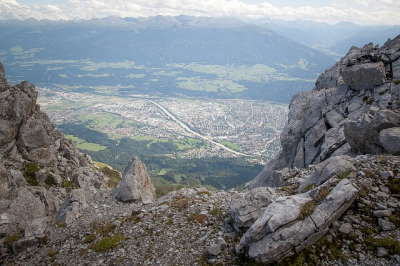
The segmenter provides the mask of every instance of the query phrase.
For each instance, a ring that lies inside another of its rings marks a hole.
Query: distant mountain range
[[[389,38],[393,38],[400,33],[400,25],[396,26],[365,26],[347,22],[343,22],[335,24],[331,24],[308,21],[290,21],[268,20],[253,20],[252,23],[271,29],[288,38],[313,48],[327,52],[329,54],[340,56],[344,56],[351,46],[362,46],[370,42],[382,45]]]
[[[82,21],[39,21],[35,20],[19,21],[0,21],[0,57],[9,67],[8,77],[13,83],[25,78],[41,86],[116,94],[152,93],[171,95],[183,95],[209,97],[250,98],[286,102],[298,91],[312,88],[317,75],[334,62],[335,58],[349,48],[346,42],[359,43],[349,39],[356,31],[360,36],[360,42],[364,42],[366,28],[355,25],[330,25],[307,22],[295,23],[252,21],[251,23],[229,18],[211,18],[182,16],[176,17],[165,17],[160,16],[148,18],[110,18]],[[384,27],[378,36],[390,35],[392,29]]]

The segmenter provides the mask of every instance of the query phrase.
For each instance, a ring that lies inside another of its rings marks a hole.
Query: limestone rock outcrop
[[[274,263],[295,255],[300,255],[301,251],[315,244],[324,236],[329,233],[331,238],[338,234],[351,235],[359,243],[369,243],[373,234],[378,240],[386,234],[357,232],[353,234],[353,228],[378,227],[383,232],[398,232],[397,219],[392,214],[399,211],[400,205],[392,204],[388,208],[385,201],[397,202],[398,185],[400,176],[398,163],[387,163],[383,155],[400,155],[400,36],[392,40],[388,40],[382,48],[369,44],[362,48],[352,47],[346,56],[319,77],[313,90],[299,93],[291,101],[289,109],[288,122],[281,135],[282,150],[275,159],[271,160],[257,177],[249,183],[247,192],[242,192],[238,200],[233,198],[230,209],[233,228],[243,236],[236,248],[237,252],[262,263]],[[384,247],[379,246],[378,257],[386,256],[388,252]],[[392,170],[380,171],[375,169],[377,165],[387,167]],[[263,197],[259,195],[254,199],[256,189],[263,192]],[[365,211],[375,207],[375,213]],[[289,172],[298,171],[294,176]],[[339,223],[339,218],[346,221]],[[398,243],[394,240],[391,245]],[[363,251],[361,247],[356,251]]]
[[[230,205],[230,212],[233,219],[233,225],[237,231],[245,231],[260,217],[264,210],[274,199],[278,197],[278,194],[273,188],[263,187],[253,189],[248,192],[243,192],[238,194],[234,196]]]
[[[317,241],[320,237],[326,233],[330,225],[344,213],[354,200],[359,190],[347,179],[343,179],[335,185],[332,181],[310,192],[291,196],[278,198],[267,207],[260,218],[256,220],[247,232],[243,235],[237,248],[239,253],[247,249],[248,256],[260,262],[267,263],[272,263],[302,250]]]
[[[0,63],[0,202],[0,238],[16,234],[21,235],[21,243],[17,250],[29,243],[35,243],[35,239],[44,237],[48,226],[56,224],[56,216],[72,218],[69,212],[86,207],[81,204],[73,204],[68,208],[64,207],[69,202],[77,202],[77,191],[85,191],[85,194],[95,193],[97,189],[107,189],[106,180],[103,174],[95,169],[89,157],[81,153],[56,129],[45,113],[41,112],[40,107],[37,103],[38,92],[33,85],[26,81],[14,86],[8,85],[5,76],[4,68]]]
[[[389,40],[381,47],[368,44],[362,48],[352,47],[348,53],[334,66],[320,75],[313,90],[299,93],[292,99],[289,109],[288,122],[281,135],[281,142],[282,150],[275,159],[269,162],[261,173],[248,186],[252,188],[263,186],[284,186],[284,181],[279,178],[278,171],[284,168],[303,168],[313,164],[317,164],[331,157],[342,155],[354,156],[358,154],[397,154],[397,149],[389,146],[388,141],[397,139],[395,132],[391,128],[400,127],[400,35],[393,40]]]
[[[155,198],[155,189],[147,172],[146,166],[143,163],[138,157],[134,157],[130,163],[124,171],[122,179],[114,192],[114,198],[122,202],[130,202],[141,201],[146,204],[154,202]]]

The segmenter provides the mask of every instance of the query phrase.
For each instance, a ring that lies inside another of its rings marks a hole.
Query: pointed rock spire
[[[146,204],[153,202],[155,199],[155,189],[147,172],[146,166],[143,163],[138,157],[134,157],[130,163],[124,171],[122,179],[114,192],[114,199],[124,202],[128,202],[141,201]]]

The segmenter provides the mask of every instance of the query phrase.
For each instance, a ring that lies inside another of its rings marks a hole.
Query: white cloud
[[[362,24],[400,24],[400,0],[352,0],[349,5],[350,0],[337,0],[326,6],[318,6],[306,5],[298,7],[290,6],[283,7],[274,5],[267,1],[256,4],[246,3],[240,0],[111,0],[67,0],[61,4],[45,5],[33,4],[29,5],[20,3],[16,0],[0,0],[0,18],[5,19],[11,18],[22,19],[32,18],[41,19],[85,19],[100,18],[109,16],[132,17],[163,15],[181,15],[204,16],[264,17],[289,20],[301,19],[332,23],[343,21],[349,21]]]

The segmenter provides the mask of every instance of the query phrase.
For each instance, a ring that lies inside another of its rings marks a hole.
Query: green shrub
[[[38,186],[39,184],[36,177],[36,173],[40,170],[40,166],[38,164],[34,163],[27,163],[25,165],[23,174],[26,181],[29,185],[34,186]]]
[[[396,194],[400,194],[400,179],[396,178],[390,178],[389,181],[388,185],[389,189],[392,192],[390,193]]]
[[[180,197],[182,198],[175,198],[175,200],[171,202],[170,201],[170,206],[174,208],[179,210],[183,210],[187,208],[188,208],[189,204],[189,199],[185,197]]]
[[[367,246],[378,247],[383,247],[387,249],[388,249],[389,253],[392,254],[400,254],[400,242],[394,239],[389,237],[377,239],[375,238],[370,238],[372,237],[368,238],[367,237],[366,244]]]
[[[116,225],[111,223],[99,224],[101,223],[94,223],[93,225],[92,223],[92,228],[95,230],[96,234],[103,236],[106,236],[113,232],[116,228]]]
[[[374,102],[374,98],[369,96],[364,96],[363,98],[363,102],[369,105],[370,105]]]
[[[88,234],[90,235],[86,235],[84,238],[83,242],[86,243],[92,243],[96,238],[97,237],[93,234]]]
[[[302,193],[304,193],[314,189],[315,187],[316,189],[316,185],[314,184],[310,184],[306,186],[302,191]]]
[[[126,218],[127,223],[128,222],[136,224],[140,222],[141,222],[142,219],[138,216],[136,215],[132,215]]]
[[[378,233],[378,230],[374,227],[368,226],[364,226],[366,227],[362,227],[361,226],[360,231],[368,237],[372,237],[370,236],[374,235]]]
[[[121,180],[121,176],[120,172],[117,171],[108,167],[104,167],[102,168],[101,169],[102,173],[108,177],[109,177],[109,180],[107,185],[111,188],[115,188],[119,183]]]
[[[397,85],[399,85],[400,84],[400,80],[394,80],[393,83]]]
[[[57,184],[53,175],[49,174],[48,174],[46,179],[45,180],[45,184],[49,186],[56,186]]]
[[[168,218],[168,220],[166,222],[167,225],[173,225],[173,219],[172,218]]]
[[[398,227],[400,227],[400,213],[398,212],[395,213],[395,214],[388,217],[390,222],[391,222],[397,226]]]
[[[212,194],[208,191],[198,191],[197,194],[201,196],[204,195],[210,196]]]
[[[223,216],[223,213],[221,208],[215,207],[210,211],[210,213],[211,215],[216,217],[220,217]]]
[[[78,187],[75,183],[69,180],[65,179],[62,182],[61,187],[66,188],[68,188],[73,189]]]
[[[66,228],[67,224],[66,226],[66,223],[56,223],[56,227],[61,228]]]
[[[291,185],[280,187],[280,191],[281,190],[288,193],[289,195],[293,195],[296,194],[296,190],[299,188],[299,184],[293,184]]]
[[[11,248],[13,243],[17,241],[22,238],[22,234],[20,233],[13,233],[15,234],[8,235],[4,240],[4,245],[9,248]]]
[[[96,252],[106,252],[115,248],[124,240],[127,239],[121,234],[116,234],[114,235],[109,237],[105,237],[102,239],[94,243],[90,248]]]
[[[156,194],[157,197],[161,197],[173,191],[176,191],[181,189],[185,187],[184,186],[179,184],[155,184]]]
[[[49,249],[47,252],[48,256],[52,258],[58,254],[58,251],[54,249]]]
[[[315,201],[320,202],[324,200],[329,194],[330,193],[332,188],[329,186],[323,186],[325,187],[321,187],[315,195],[314,198]]]
[[[190,215],[189,220],[189,221],[201,224],[205,224],[207,222],[208,218],[208,216],[204,214],[200,214],[194,213]]]
[[[338,179],[343,179],[348,178],[351,173],[351,171],[349,170],[344,171],[340,172],[337,176]]]

